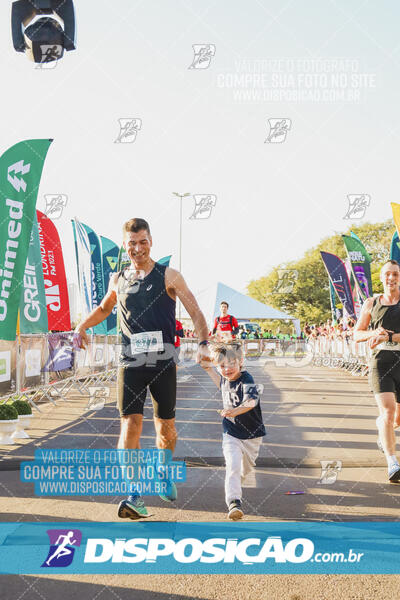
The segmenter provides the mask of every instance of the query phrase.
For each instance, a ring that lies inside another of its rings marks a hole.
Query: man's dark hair
[[[228,302],[224,301],[221,301],[220,303],[220,307],[223,303],[224,304],[228,307],[226,308],[229,308],[229,306]]]
[[[381,271],[383,267],[387,264],[392,264],[398,266],[400,270],[400,266],[399,262],[393,259],[391,259],[387,260],[383,265],[382,264]]]
[[[388,264],[396,265],[399,269],[400,271],[400,266],[399,262],[393,259],[390,259],[386,261],[385,262],[381,267],[379,272],[381,276],[383,268]]]
[[[142,230],[146,230],[151,236],[149,225],[147,221],[143,219],[139,218],[133,218],[124,223],[123,228],[123,235],[124,237],[126,232],[127,233],[131,232],[136,233]]]

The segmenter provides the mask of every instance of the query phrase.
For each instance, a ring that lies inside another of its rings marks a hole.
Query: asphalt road
[[[398,520],[400,486],[388,484],[384,458],[376,446],[376,408],[366,380],[354,377],[341,371],[301,364],[297,366],[256,360],[248,362],[247,368],[264,387],[262,402],[263,414],[268,433],[261,451],[253,486],[244,490],[245,519],[253,521],[325,521]],[[185,600],[189,598],[310,600],[323,599],[352,599],[373,600],[397,597],[400,576],[367,575],[291,576],[212,575],[148,576],[141,575],[109,576],[3,576],[0,581],[2,599],[38,598],[45,599],[79,597],[83,600],[109,598],[128,598]],[[101,411],[87,411],[87,399],[72,391],[67,401],[57,400],[57,405],[41,404],[41,414],[36,414],[30,429],[31,438],[17,445],[0,447],[1,458],[0,508],[2,521],[119,521],[115,510],[120,498],[104,497],[53,498],[35,497],[32,484],[19,482],[19,461],[32,458],[35,448],[115,448],[119,428],[118,415],[115,406],[115,386],[106,405]],[[204,371],[190,363],[179,369],[177,412],[178,442],[175,455],[177,459],[185,459],[188,467],[187,481],[179,487],[179,498],[174,506],[164,503],[157,497],[149,497],[146,502],[153,521],[227,521],[223,494],[224,470],[221,449],[221,423],[217,409],[221,407],[220,395]],[[154,447],[154,433],[151,402],[147,402],[142,447]],[[321,461],[329,461],[337,467],[331,484],[321,483]],[[285,495],[289,491],[304,491],[302,495]]]

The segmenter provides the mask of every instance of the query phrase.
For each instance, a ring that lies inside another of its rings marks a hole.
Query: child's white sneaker
[[[231,502],[228,509],[228,518],[231,520],[236,521],[242,519],[244,515],[241,505],[241,501],[238,499],[236,499],[232,501]]]

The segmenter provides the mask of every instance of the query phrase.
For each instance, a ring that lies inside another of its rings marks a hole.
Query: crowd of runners
[[[182,325],[175,317],[176,298],[180,299],[192,320],[198,343],[197,361],[220,390],[222,398],[222,447],[226,465],[225,496],[229,519],[236,520],[243,518],[242,499],[242,485],[253,470],[265,432],[260,403],[260,389],[249,372],[243,369],[243,357],[239,323],[229,312],[228,301],[221,302],[220,315],[216,318],[211,333],[195,298],[180,272],[155,262],[150,256],[152,241],[149,224],[144,220],[136,218],[126,222],[123,227],[123,245],[131,262],[129,266],[111,277],[108,291],[102,302],[75,328],[81,348],[88,345],[87,329],[103,321],[117,304],[121,330],[122,346],[117,379],[117,400],[120,416],[119,449],[139,449],[143,422],[143,410],[148,388],[152,399],[157,448],[174,451],[177,438],[175,423],[176,395],[176,377],[180,340],[185,335]],[[395,454],[395,429],[400,423],[400,265],[395,261],[388,261],[381,270],[384,293],[365,301],[358,323],[347,323],[346,331],[351,331],[354,341],[367,341],[373,351],[373,358],[370,367],[370,384],[379,408],[377,423],[379,435],[378,443],[387,458],[389,482],[400,482],[400,467]],[[148,516],[144,500],[137,494],[131,494],[118,505],[118,517],[136,520]],[[318,326],[305,326],[303,336],[309,337],[343,335],[343,322],[334,325],[329,321]],[[171,479],[161,498],[167,502],[174,502],[177,498],[177,488]]]

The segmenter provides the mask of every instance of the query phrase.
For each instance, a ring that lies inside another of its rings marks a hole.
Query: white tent
[[[296,335],[300,335],[300,321],[294,317],[267,305],[239,292],[228,286],[218,282],[215,300],[214,310],[212,318],[212,323],[216,316],[220,316],[220,305],[221,301],[226,301],[229,305],[228,313],[233,315],[238,319],[257,319],[262,320],[267,319],[292,320],[296,331]]]

